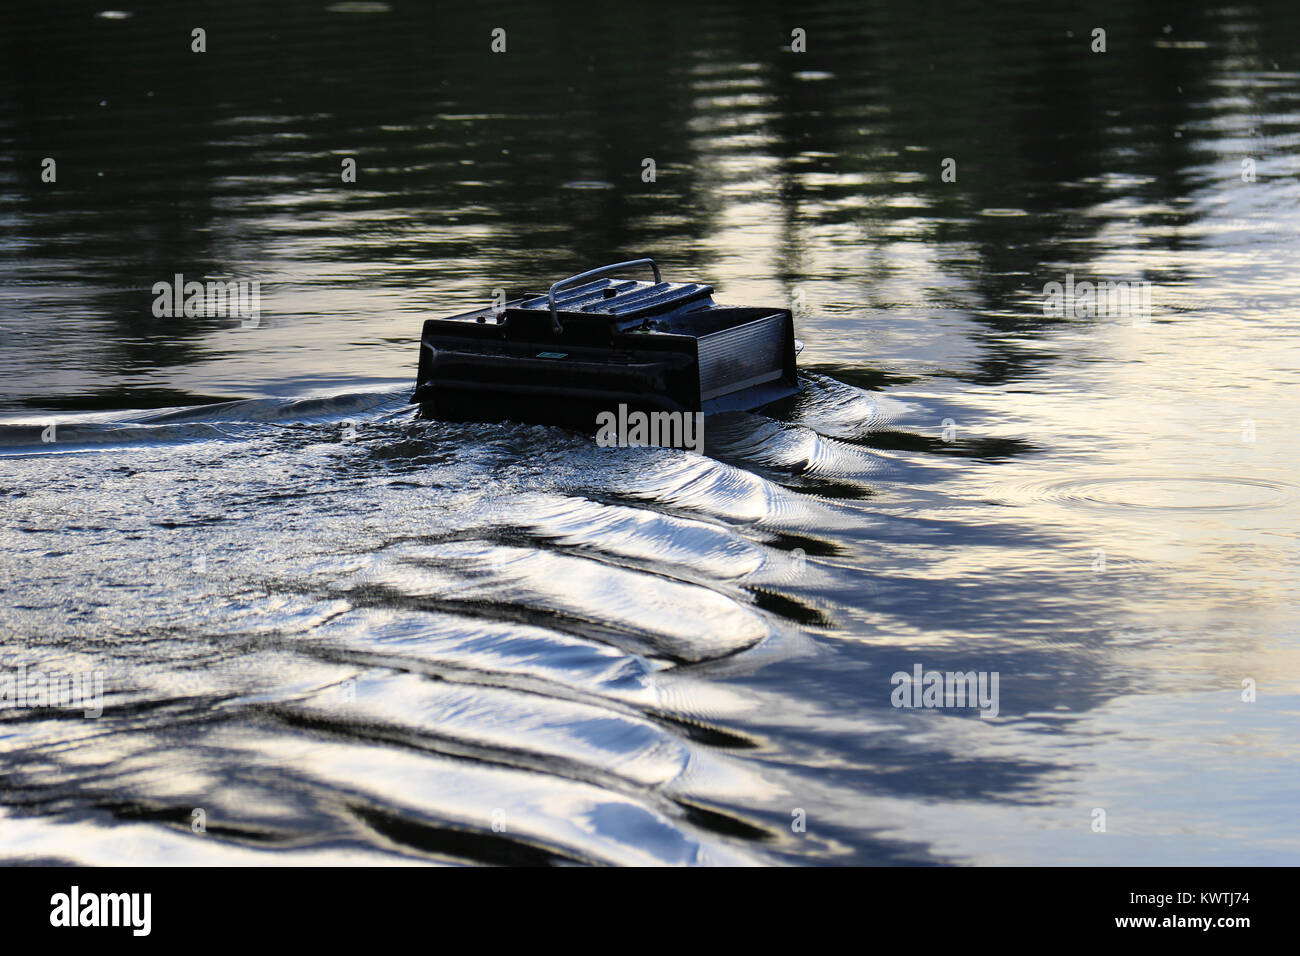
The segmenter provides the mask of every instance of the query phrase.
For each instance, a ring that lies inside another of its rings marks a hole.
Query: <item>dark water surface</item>
[[[1300,418],[1300,16],[1293,3],[1104,5],[819,3],[792,14],[767,4],[420,5],[394,1],[15,10],[2,31],[0,120],[0,673],[100,674],[104,714],[12,704],[0,710],[0,856],[10,862],[1299,863],[1300,529],[1295,427]],[[559,428],[424,422],[407,405],[422,318],[469,310],[602,262],[654,254],[670,278],[712,281],[722,302],[796,305],[806,389],[793,409],[709,421],[705,453],[606,448]],[[177,273],[261,282],[261,322],[249,330],[227,317],[154,318],[152,285]],[[914,669],[998,674],[999,712],[892,707],[891,674]],[[1043,289],[1067,278],[1151,283],[1150,317],[1045,317]],[[207,53],[190,52],[192,27],[207,29]],[[807,30],[807,53],[787,50],[794,27]],[[343,158],[357,159],[357,183],[339,182]],[[507,52],[490,52],[492,28],[507,29]],[[57,182],[41,183],[42,158],[57,159]],[[1094,27],[1107,30],[1107,53],[1089,51]]]

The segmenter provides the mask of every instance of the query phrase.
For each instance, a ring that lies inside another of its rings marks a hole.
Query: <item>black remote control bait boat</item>
[[[531,294],[495,307],[424,322],[415,393],[411,397],[428,417],[458,421],[518,421],[594,429],[598,416],[620,408],[648,412],[714,412],[753,409],[798,393],[792,313],[782,308],[721,306],[712,300],[712,286],[696,282],[664,282],[654,260],[647,258],[608,265],[560,280],[545,294]],[[654,271],[654,283],[611,277],[616,274],[645,265]]]

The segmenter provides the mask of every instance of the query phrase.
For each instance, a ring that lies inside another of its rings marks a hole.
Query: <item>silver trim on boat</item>
[[[776,313],[733,328],[699,337],[697,348],[701,401],[706,401],[748,387],[780,378],[784,371],[784,352],[785,314]]]

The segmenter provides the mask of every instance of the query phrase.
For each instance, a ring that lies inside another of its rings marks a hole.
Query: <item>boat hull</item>
[[[559,300],[563,308],[541,309],[538,302],[556,304],[545,296],[526,296],[500,307],[424,322],[416,387],[412,397],[427,417],[459,421],[520,421],[595,430],[598,416],[621,408],[649,412],[706,413],[754,409],[791,396],[799,391],[792,315],[788,310],[714,305],[708,286],[603,282],[586,283]]]

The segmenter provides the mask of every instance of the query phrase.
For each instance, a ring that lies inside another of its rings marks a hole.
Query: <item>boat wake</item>
[[[835,498],[865,496],[889,459],[851,441],[890,419],[890,406],[858,390],[817,377],[787,421],[747,413],[712,422],[705,455],[667,448],[598,448],[590,437],[550,426],[446,424],[417,419],[403,391],[56,418],[53,441],[42,441],[43,422],[0,425],[0,482],[9,519],[1,548],[17,582],[0,617],[3,633],[25,637],[0,649],[1,668],[104,674],[103,717],[36,708],[3,711],[6,831],[18,833],[22,857],[94,864],[113,860],[130,830],[148,830],[132,851],[142,863],[400,859],[449,862],[752,863],[838,852],[831,837],[791,841],[788,788],[753,758],[766,747],[744,718],[765,708],[762,695],[726,680],[774,659],[818,654],[812,634],[836,613],[816,592],[843,573],[818,557],[835,551],[829,537],[852,521]],[[200,810],[208,840],[191,838]]]

